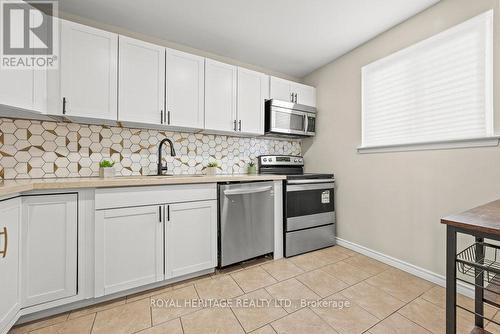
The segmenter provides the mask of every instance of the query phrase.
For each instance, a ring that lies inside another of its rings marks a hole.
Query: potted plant
[[[217,162],[212,162],[208,163],[205,169],[206,173],[206,175],[215,175],[217,174],[217,170],[219,166]]]
[[[99,176],[102,178],[111,178],[115,176],[114,162],[113,161],[104,159],[99,164],[100,169],[99,170]]]
[[[256,166],[255,162],[252,161],[248,163],[247,172],[249,174],[256,174],[257,172]]]

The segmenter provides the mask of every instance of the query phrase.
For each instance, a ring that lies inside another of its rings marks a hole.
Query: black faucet
[[[158,150],[158,166],[157,175],[163,175],[163,171],[167,171],[168,169],[167,163],[166,162],[164,167],[162,161],[162,155],[163,143],[168,142],[170,146],[170,152],[171,156],[176,156],[175,150],[173,144],[171,140],[167,138],[165,138],[160,142]]]

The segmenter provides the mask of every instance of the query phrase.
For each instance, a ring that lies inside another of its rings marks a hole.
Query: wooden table
[[[447,225],[446,256],[446,334],[456,334],[456,284],[457,274],[456,269],[457,241],[457,232],[474,236],[476,243],[482,243],[485,239],[491,239],[500,241],[500,199],[493,202],[477,207],[459,214],[449,216],[441,219],[441,223]],[[476,328],[472,333],[487,333],[481,329],[484,329],[484,273],[476,275],[475,281],[475,324]],[[476,246],[476,257],[484,256],[484,248]]]

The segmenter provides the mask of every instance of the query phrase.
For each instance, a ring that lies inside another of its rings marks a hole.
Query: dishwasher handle
[[[264,192],[272,190],[272,186],[268,186],[264,187],[258,187],[242,189],[224,190],[224,195],[228,196],[229,195],[241,195],[257,193]]]

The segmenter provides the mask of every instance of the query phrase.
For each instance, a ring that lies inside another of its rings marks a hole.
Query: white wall
[[[361,46],[304,78],[305,82],[317,86],[318,105],[317,136],[306,141],[303,146],[308,171],[335,171],[337,182],[337,231],[339,237],[440,274],[445,274],[445,227],[440,224],[440,217],[500,198],[500,149],[496,147],[375,154],[358,154],[356,149],[361,141],[361,67],[373,61],[435,34],[491,8],[495,10],[495,88],[500,82],[500,42],[500,9],[498,0],[443,0],[443,1]],[[500,90],[495,91],[495,117],[496,131],[500,134]]]

